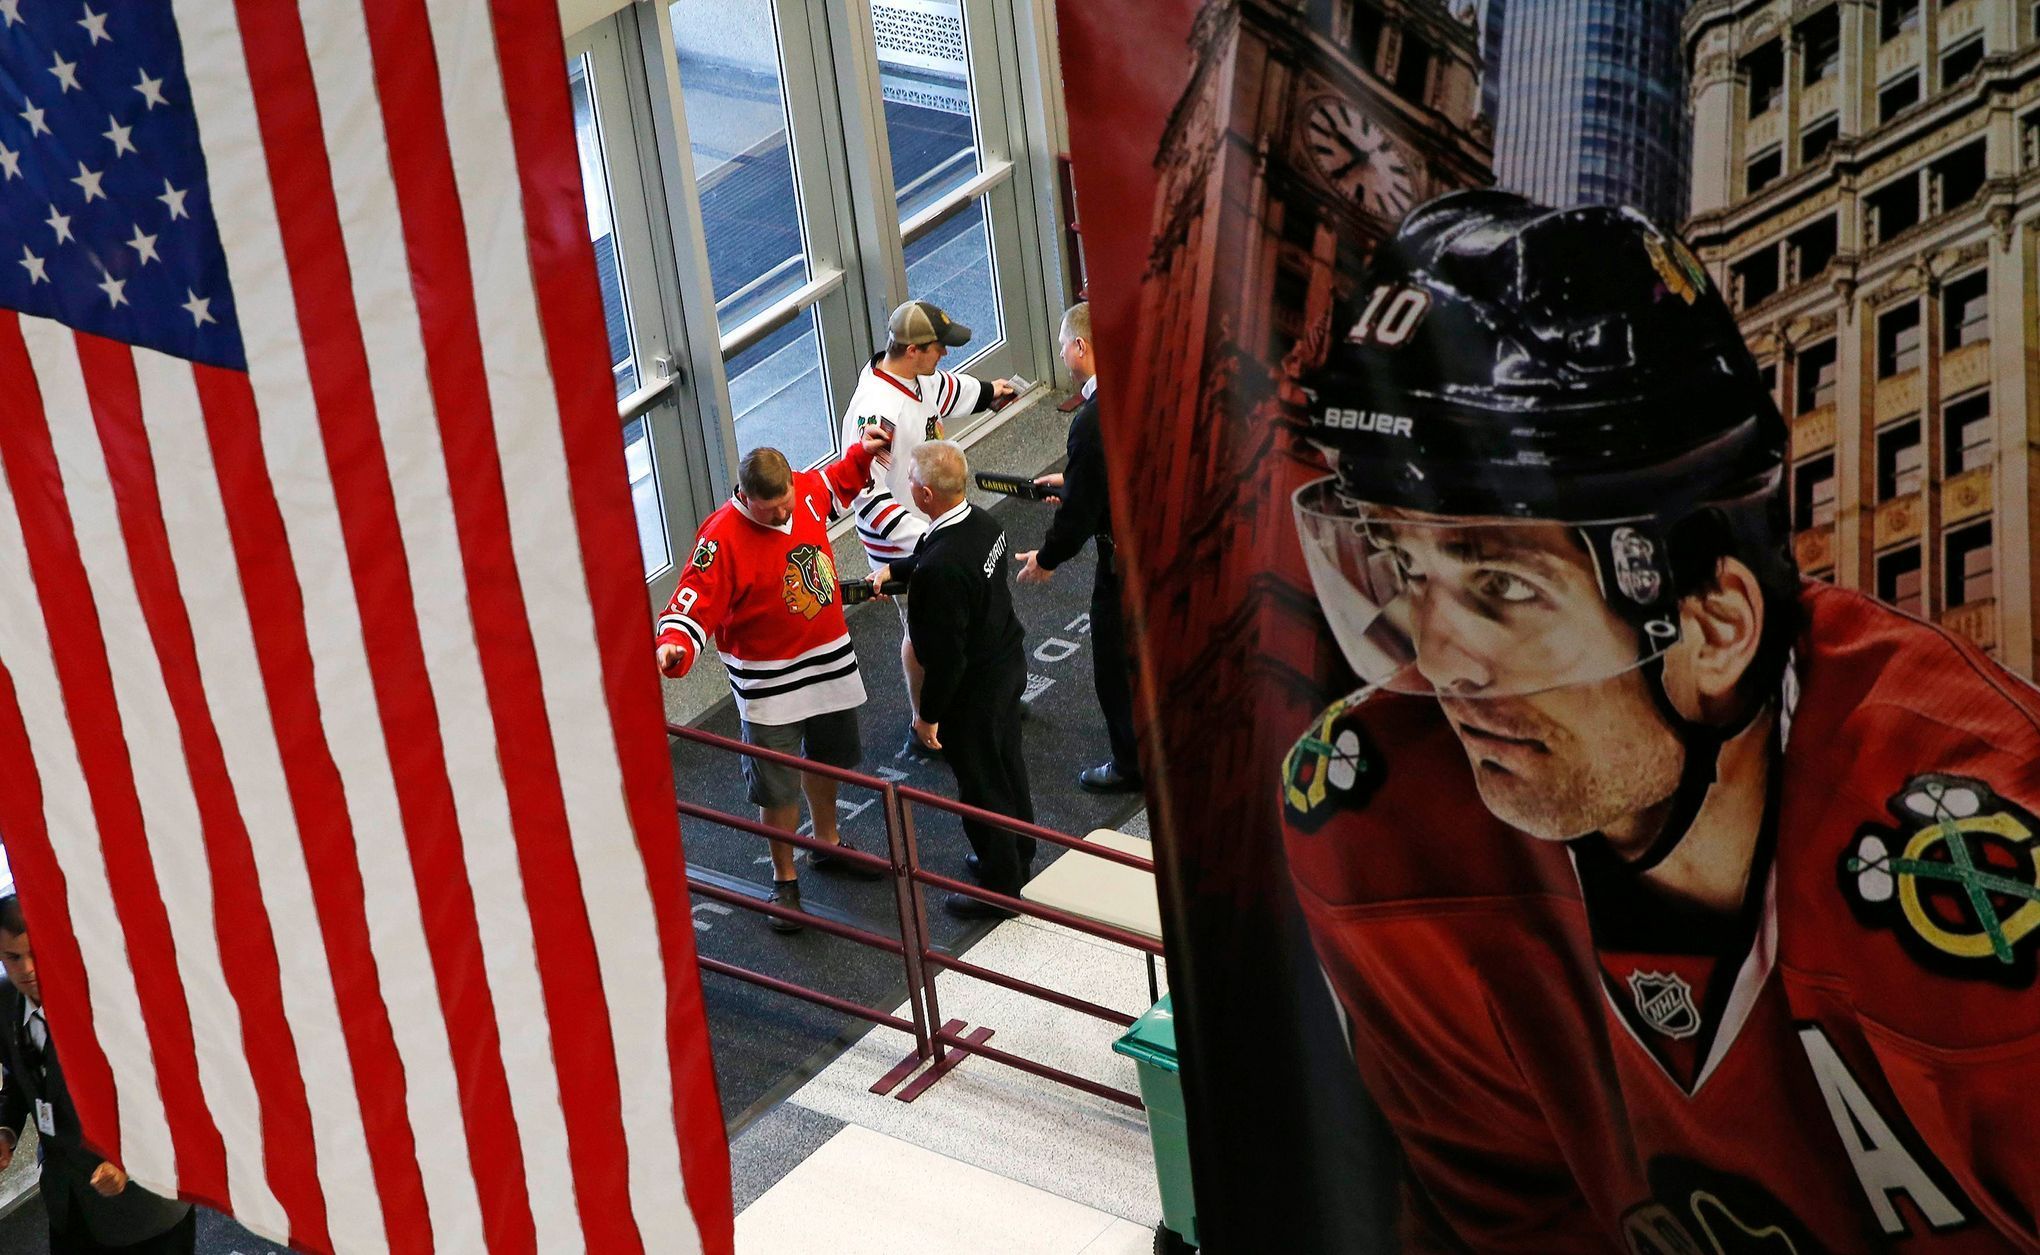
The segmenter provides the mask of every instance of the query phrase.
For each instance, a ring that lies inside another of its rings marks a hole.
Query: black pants
[[[195,1232],[196,1210],[187,1212],[181,1222],[162,1234],[135,1243],[118,1246],[102,1245],[91,1238],[81,1218],[76,1218],[75,1231],[58,1231],[53,1224],[50,1233],[50,1255],[192,1255],[195,1249]]]
[[[1109,737],[1113,762],[1120,775],[1135,779],[1141,775],[1136,743],[1131,688],[1118,579],[1111,545],[1101,537],[1090,610],[1094,683]]]
[[[939,739],[957,779],[959,800],[966,804],[1031,822],[1034,816],[1023,753],[1020,704],[1026,678],[1024,654],[990,675],[967,674],[963,684],[964,697],[940,724]],[[1015,894],[1028,877],[1037,842],[987,823],[966,819],[962,825],[979,862],[979,879],[988,889]]]

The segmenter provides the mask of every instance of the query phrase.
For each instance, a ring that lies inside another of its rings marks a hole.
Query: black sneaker
[[[774,880],[770,901],[775,905],[798,911],[802,909],[799,883],[797,879],[790,881]],[[805,927],[800,921],[769,914],[767,918],[771,929],[784,935],[801,931]]]
[[[843,875],[862,881],[876,881],[884,878],[886,874],[884,870],[855,860],[840,858],[831,852],[812,850],[808,852],[810,864],[818,871]],[[845,838],[841,838],[838,848],[853,851],[857,848]]]

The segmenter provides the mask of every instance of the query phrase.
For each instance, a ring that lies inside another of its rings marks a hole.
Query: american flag
[[[553,0],[0,0],[0,826],[29,918],[53,1031],[88,1139],[146,1188],[226,1209],[256,1231],[305,1251],[730,1251],[727,1152],[709,1059],[631,510]]]

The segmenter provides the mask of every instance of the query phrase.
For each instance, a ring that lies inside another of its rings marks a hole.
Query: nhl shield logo
[[[1656,1031],[1675,1040],[1691,1037],[1699,1031],[1701,1021],[1689,983],[1676,974],[1636,971],[1629,975],[1628,984],[1641,1018]]]

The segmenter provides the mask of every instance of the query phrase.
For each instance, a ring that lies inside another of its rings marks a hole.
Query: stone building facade
[[[1973,639],[2022,674],[2033,675],[2035,635],[2033,560],[2036,397],[2035,346],[2040,337],[2040,6],[2019,0],[1699,0],[1684,19],[1694,134],[1693,211],[1686,234],[1727,294],[1790,422],[1795,549],[1806,573],[1864,590]]]

